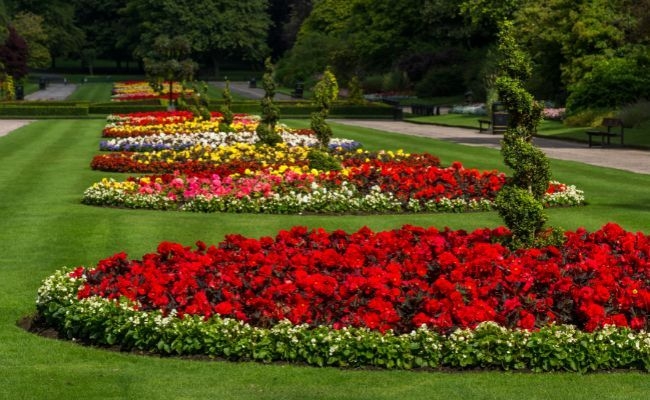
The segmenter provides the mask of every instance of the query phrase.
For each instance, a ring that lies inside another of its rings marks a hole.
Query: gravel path
[[[0,136],[4,136],[8,134],[14,130],[33,122],[33,120],[0,120]]]
[[[542,138],[534,138],[534,143],[540,148],[551,158],[581,162],[593,165],[618,169],[644,174],[650,174],[650,151],[618,147],[614,145],[605,147],[595,147],[589,148],[587,144],[568,141]],[[479,133],[478,130],[411,123],[401,121],[383,120],[368,120],[334,119],[331,121],[343,124],[370,128],[389,132],[433,138],[471,146],[481,146],[499,149],[502,135],[493,135],[489,133]]]

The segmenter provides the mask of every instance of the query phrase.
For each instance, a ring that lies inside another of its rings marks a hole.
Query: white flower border
[[[486,199],[479,200],[451,199],[443,198],[438,201],[433,200],[422,203],[414,198],[404,205],[389,192],[382,192],[380,187],[374,186],[370,193],[363,195],[353,186],[345,182],[334,191],[313,183],[309,193],[290,192],[283,194],[276,193],[270,197],[246,196],[239,198],[235,196],[197,196],[181,205],[162,194],[127,194],[123,189],[114,187],[115,180],[110,179],[104,182],[97,182],[84,192],[82,202],[91,205],[202,212],[225,212],[283,214],[314,213],[343,213],[358,212],[377,213],[386,212],[390,213],[405,212],[446,212],[489,211],[494,209],[494,203]],[[584,192],[571,185],[567,185],[564,191],[545,195],[544,203],[549,207],[575,206],[585,204]],[[558,184],[555,180],[552,184]]]

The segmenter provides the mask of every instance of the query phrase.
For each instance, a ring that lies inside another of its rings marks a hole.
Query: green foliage
[[[633,103],[643,98],[650,99],[650,66],[630,58],[613,58],[598,61],[594,64],[592,70],[570,87],[571,93],[567,101],[567,109],[571,112],[592,108],[614,108]]]
[[[325,121],[330,112],[333,103],[338,97],[338,84],[335,76],[327,67],[321,79],[314,88],[314,102],[320,111],[311,114],[311,127],[319,141],[322,148],[327,149],[332,135],[332,131],[330,127]]]
[[[603,118],[608,117],[615,117],[615,113],[613,111],[606,109],[589,109],[581,110],[565,117],[564,122],[565,125],[571,127],[595,127],[600,125]]]
[[[232,95],[230,89],[230,82],[226,79],[225,85],[222,96],[223,98],[223,105],[219,108],[223,116],[223,123],[228,127],[233,121],[233,114],[231,109],[232,105]]]
[[[329,153],[318,149],[311,149],[308,153],[307,157],[309,164],[309,169],[315,169],[321,171],[338,171],[342,168],[340,160]]]
[[[15,100],[15,90],[13,77],[10,75],[6,75],[1,78],[0,85],[0,100],[5,101]]]
[[[43,16],[28,12],[20,12],[13,18],[12,23],[19,34],[26,40],[29,51],[27,63],[30,68],[45,68],[50,66],[51,58],[47,45],[48,36],[45,30],[45,24]]]
[[[348,95],[348,102],[352,104],[363,104],[364,102],[363,92],[358,78],[355,74],[350,80],[348,86],[349,90]]]
[[[567,90],[572,91],[571,86],[577,84],[597,64],[612,58],[627,57],[636,52],[635,48],[642,48],[641,53],[648,53],[648,30],[642,26],[647,24],[647,0],[642,4],[638,2],[622,1],[552,0],[541,2],[524,2],[515,14],[516,37],[534,58],[535,70],[535,78],[534,87],[537,95],[544,95],[544,98],[565,100]]]
[[[495,200],[495,206],[500,216],[504,221],[505,225],[510,229],[513,235],[511,244],[514,248],[521,247],[531,247],[535,242],[536,236],[542,229],[546,220],[543,205],[529,190],[512,185],[506,185],[498,194]]]
[[[321,148],[327,148],[331,139],[332,135],[332,130],[330,126],[325,121],[326,115],[322,111],[318,111],[311,114],[311,121],[310,128],[314,131],[316,136],[320,143]]]
[[[332,62],[330,55],[341,47],[341,43],[336,39],[328,36],[320,32],[310,32],[301,35],[300,39],[294,46],[277,64],[277,79],[283,86],[292,87],[296,82],[301,81],[307,83],[313,82],[316,75],[322,71],[323,65],[328,65]]]
[[[548,159],[544,153],[522,137],[522,135],[514,134],[506,132],[502,144],[502,152],[505,164],[514,170],[511,182],[513,185],[527,190],[539,201],[542,199],[547,189],[550,175],[550,167]]]
[[[261,144],[273,145],[282,142],[282,138],[276,131],[275,127],[280,118],[279,109],[273,100],[276,86],[273,78],[274,68],[270,58],[265,59],[265,72],[263,76],[262,84],[265,91],[265,94],[261,101],[261,119],[256,129],[257,134]]]
[[[362,105],[354,105],[335,103],[332,108],[329,115],[339,118],[393,118],[393,110],[391,107],[381,103],[366,103]],[[284,102],[276,104],[280,113],[283,117],[302,118],[309,119],[312,113],[318,110],[313,104],[302,102]],[[259,102],[234,102],[232,106],[233,112],[255,114],[259,113]],[[221,104],[216,102],[211,102],[210,108],[216,110],[220,109]]]
[[[191,49],[191,44],[185,36],[180,36],[170,37],[166,35],[160,35],[156,39],[151,49],[143,58],[145,72],[153,89],[160,92],[165,81],[169,82],[169,106],[173,108],[173,97],[172,86],[174,82],[185,81],[192,81],[196,70],[198,66],[189,56]]]
[[[650,100],[642,100],[624,107],[619,111],[617,116],[624,122],[625,126],[630,128],[642,126],[640,125],[646,121],[650,121]]]
[[[138,43],[137,53],[142,54],[154,43],[156,37],[163,35],[175,36],[182,35],[189,39],[193,58],[204,60],[212,64],[214,75],[219,75],[219,63],[228,58],[234,58],[251,61],[263,59],[269,52],[266,37],[271,22],[267,10],[268,4],[266,0],[249,0],[245,2],[237,0],[207,0],[199,1],[155,0],[126,0],[126,6],[121,12],[122,18],[131,19],[134,26],[130,40]]]
[[[81,117],[89,115],[89,108],[88,104],[72,104],[74,105],[67,104],[58,106],[54,105],[43,106],[35,105],[28,104],[4,105],[0,107],[0,115],[6,116],[19,117],[62,116],[72,116]]]
[[[192,112],[197,118],[201,118],[204,120],[210,120],[211,116],[209,108],[210,99],[208,93],[208,86],[204,81],[199,84],[193,82],[188,84],[183,81],[182,88],[184,94],[187,88],[191,90],[191,95],[185,95],[178,98],[179,109]]]
[[[415,92],[418,97],[429,98],[427,97],[448,96],[461,94],[466,91],[463,76],[463,66],[446,66],[448,67],[431,68],[425,75],[421,81],[416,84],[415,88]]]
[[[504,157],[504,163],[513,169],[513,177],[508,181],[495,200],[497,210],[507,226],[513,233],[513,246],[532,246],[546,219],[543,209],[542,199],[550,180],[550,166],[545,154],[531,144],[531,139],[541,119],[542,106],[534,100],[533,96],[523,88],[523,83],[531,74],[531,66],[526,54],[519,47],[513,38],[512,23],[504,22],[501,26],[499,41],[499,52],[501,56],[498,75],[495,81],[495,88],[509,115],[509,125],[504,134],[501,151]]]
[[[498,32],[498,24],[503,21],[511,18],[514,12],[520,7],[522,2],[519,0],[465,0],[459,3],[460,13],[470,21],[473,26],[484,29],[488,28],[494,33]]]
[[[324,72],[322,78],[314,87],[314,103],[325,112],[329,112],[333,102],[338,98],[339,87],[336,78],[328,66]]]

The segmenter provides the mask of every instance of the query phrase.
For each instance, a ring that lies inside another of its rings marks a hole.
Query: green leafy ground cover
[[[648,374],[622,371],[604,374],[555,373],[551,374],[508,373],[488,371],[448,372],[418,372],[317,368],[282,364],[230,363],[154,357],[113,352],[45,338],[25,332],[16,322],[34,310],[36,290],[43,279],[63,265],[92,264],[121,250],[136,258],[153,250],[160,241],[167,240],[192,245],[197,239],[216,244],[229,232],[258,238],[297,225],[352,231],[366,225],[375,230],[391,229],[406,224],[467,229],[501,225],[496,213],[367,216],[285,216],[238,214],[202,214],[111,209],[85,206],[80,203],[81,194],[86,187],[107,174],[90,170],[89,161],[97,151],[103,120],[53,120],[37,122],[0,139],[0,328],[0,398],[23,399],[111,399],[173,398],[178,399],[366,399],[425,398],[458,399],[465,398],[592,399],[645,399],[650,389]],[[591,204],[585,207],[549,210],[550,224],[572,229],[583,226],[592,231],[613,220],[629,230],[647,232],[650,225],[650,176],[562,161],[552,160],[553,177],[582,188]],[[505,169],[498,151],[332,124],[335,135],[362,141],[368,149],[404,149],[408,151],[427,151],[439,156],[446,165],[457,159],[469,167]],[[308,126],[309,120],[283,122],[296,126]]]

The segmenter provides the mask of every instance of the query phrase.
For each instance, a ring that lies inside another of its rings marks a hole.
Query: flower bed
[[[496,193],[503,185],[505,176],[499,172],[467,169],[456,163],[447,168],[440,167],[438,158],[427,154],[407,154],[403,152],[370,152],[359,149],[360,143],[345,139],[332,139],[330,147],[344,167],[341,171],[325,171],[314,169],[309,160],[309,147],[318,143],[312,131],[307,129],[290,129],[280,124],[277,129],[285,142],[273,147],[259,144],[254,128],[258,122],[258,118],[240,114],[233,124],[243,129],[235,132],[211,132],[219,127],[221,115],[214,115],[210,121],[193,120],[188,113],[147,113],[109,116],[103,135],[117,138],[100,142],[100,149],[115,152],[95,156],[90,164],[93,169],[106,171],[166,174],[161,176],[131,177],[122,182],[106,179],[93,185],[84,192],[83,202],[91,205],[211,212],[297,213],[308,212],[393,212],[482,211],[492,209]],[[583,204],[585,196],[574,187],[551,181],[545,201],[547,206],[567,206]]]
[[[119,151],[136,152],[170,150],[184,150],[198,145],[202,147],[210,147],[214,148],[238,143],[255,144],[259,142],[259,138],[256,132],[252,131],[226,132],[214,132],[210,131],[186,134],[170,134],[164,133],[145,136],[126,137],[100,141],[100,151]],[[293,147],[298,146],[314,147],[320,144],[317,138],[312,134],[297,133],[293,130],[284,130],[280,132],[283,142]],[[330,150],[334,150],[340,147],[350,151],[361,147],[360,143],[349,139],[331,138],[329,145]]]
[[[128,101],[152,99],[169,99],[169,82],[163,82],[163,90],[159,93],[155,92],[151,87],[148,82],[142,81],[128,81],[124,82],[115,82],[113,88],[111,98],[112,101]],[[181,85],[177,82],[174,82],[172,86],[172,98],[176,99],[181,95],[182,89]],[[187,94],[191,94],[193,90],[187,89],[182,93]]]
[[[340,150],[336,153],[344,168],[339,171],[319,171],[309,167],[308,148],[283,144],[274,147],[239,144],[214,148],[197,146],[181,151],[161,151],[149,153],[130,153],[124,152],[95,156],[91,168],[117,172],[169,173],[161,176],[131,177],[121,183],[107,178],[85,190],[83,202],[87,204],[136,208],[175,209],[190,211],[258,212],[267,213],[334,212],[394,212],[479,211],[492,209],[493,201],[505,180],[505,175],[496,171],[480,171],[465,168],[458,162],[447,168],[440,167],[438,158],[427,154],[412,154],[401,152],[370,152],[359,149],[353,152]],[[545,201],[547,206],[569,206],[583,204],[583,193],[574,187],[551,181]]]
[[[472,367],[545,370],[592,370],[614,368],[650,368],[650,336],[647,331],[650,306],[650,236],[627,232],[612,223],[595,232],[568,232],[564,246],[511,251],[498,243],[509,235],[504,228],[466,232],[407,226],[392,231],[373,233],[367,227],[351,234],[298,227],[256,240],[232,234],[216,247],[198,242],[195,250],[174,243],[162,242],[155,253],[145,255],[140,262],[120,253],[99,262],[96,267],[61,270],[46,280],[40,289],[37,305],[40,314],[67,337],[165,354],[202,354],[237,359],[301,361],[316,365],[401,367]]]

